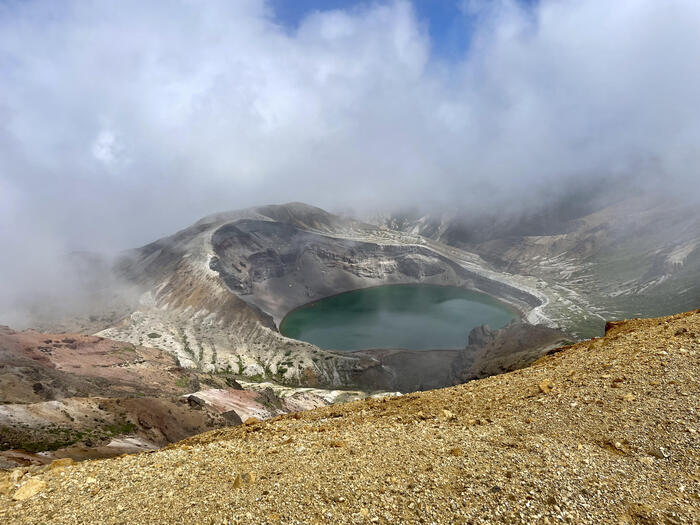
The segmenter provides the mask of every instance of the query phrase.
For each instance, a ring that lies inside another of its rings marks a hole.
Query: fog
[[[631,188],[697,199],[700,159],[700,3],[692,1],[622,0],[551,1],[523,5],[515,1],[466,1],[460,6],[471,44],[461,57],[444,57],[435,53],[426,22],[408,1],[360,3],[345,10],[311,12],[294,28],[278,22],[272,5],[261,0],[61,2],[0,1],[0,310],[8,308],[29,289],[58,287],[64,276],[61,255],[73,250],[112,251],[140,245],[179,229],[214,211],[298,200],[330,209],[365,213],[407,207],[518,211],[532,209],[588,180],[612,189],[619,180]]]

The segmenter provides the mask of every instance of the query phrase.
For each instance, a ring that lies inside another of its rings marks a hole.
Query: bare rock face
[[[525,367],[549,352],[570,342],[566,333],[551,328],[515,321],[500,330],[492,330],[486,325],[473,328],[468,336],[468,344],[465,349],[445,350],[414,350],[388,349],[357,351],[355,355],[368,357],[378,361],[376,365],[360,372],[355,379],[358,384],[390,391],[413,392],[445,387]]]
[[[490,329],[488,325],[482,325],[471,330],[468,336],[468,346],[475,348],[482,348],[496,339],[497,332]]]
[[[462,357],[458,363],[456,373],[459,382],[482,378],[523,368],[555,349],[571,343],[566,333],[545,326],[524,324],[516,321],[499,330],[490,330],[488,326],[475,327],[469,334],[467,347],[462,353]]]

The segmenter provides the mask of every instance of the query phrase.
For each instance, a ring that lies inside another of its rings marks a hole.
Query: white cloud
[[[111,130],[103,129],[98,134],[92,144],[91,151],[94,158],[107,166],[112,166],[118,161],[122,151],[116,135]]]
[[[411,203],[454,204],[464,207],[533,205],[540,189],[590,175],[639,174],[641,183],[659,182],[676,193],[698,180],[700,129],[700,3],[684,1],[618,0],[543,0],[528,10],[514,1],[470,2],[464,5],[476,28],[472,46],[462,61],[451,63],[431,58],[429,37],[408,2],[370,3],[351,10],[313,13],[293,32],[274,23],[269,6],[261,1],[50,2],[37,0],[0,6],[0,184],[17,188],[13,219],[29,218],[35,228],[72,247],[132,246],[173,231],[212,211],[271,202],[302,200],[329,207]]]

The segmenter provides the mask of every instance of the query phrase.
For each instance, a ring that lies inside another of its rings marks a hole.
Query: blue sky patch
[[[456,0],[411,0],[420,22],[427,24],[431,42],[433,55],[438,58],[447,59],[455,59],[463,56],[468,49],[473,31],[475,20],[469,16],[464,14],[460,8],[461,1]],[[354,0],[270,0],[277,21],[291,30],[296,29],[303,18],[311,12],[350,8],[358,6],[370,5],[382,2],[370,2]],[[531,5],[538,0],[520,0],[522,4]]]

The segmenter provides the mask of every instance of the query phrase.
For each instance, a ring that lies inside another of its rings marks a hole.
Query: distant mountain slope
[[[439,215],[398,214],[380,219],[387,226],[413,234],[419,234],[477,254],[502,271],[536,277],[561,297],[560,304],[550,304],[549,313],[562,327],[576,334],[586,336],[596,335],[607,318],[668,314],[700,306],[700,215],[696,206],[650,197],[629,197],[595,207],[585,207],[573,201],[570,208],[565,202],[542,211],[529,214],[480,215],[472,218],[458,213]]]
[[[666,318],[637,320],[612,324],[604,338],[581,342],[537,361],[528,368],[446,389],[317,409],[264,422],[206,433],[160,451],[50,470],[14,470],[0,478],[0,519],[13,523],[156,523],[439,523],[559,523],[692,524],[700,522],[699,485],[700,310]]]

